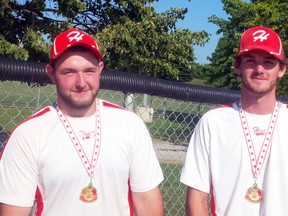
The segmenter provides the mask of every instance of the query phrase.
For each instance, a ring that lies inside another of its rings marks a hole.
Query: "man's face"
[[[85,110],[85,114],[86,113],[92,114],[95,110],[95,100],[97,93],[99,89],[100,77],[101,72],[104,66],[103,62],[99,61],[92,52],[88,51],[82,51],[68,50],[62,55],[58,58],[55,64],[54,71],[49,73],[48,74],[51,80],[56,83],[57,88],[58,102],[61,109],[64,114],[69,114],[73,116],[80,110]]]
[[[255,95],[264,95],[270,92],[275,92],[277,80],[283,76],[287,67],[280,67],[279,60],[270,54],[266,52],[259,50],[254,50],[246,53],[241,56],[241,62],[237,68],[236,67],[237,74],[241,76],[242,82],[242,89],[247,92],[251,93]]]

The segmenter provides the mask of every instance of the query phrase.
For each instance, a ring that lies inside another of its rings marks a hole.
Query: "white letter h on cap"
[[[269,35],[271,34],[267,33],[263,30],[259,30],[253,33],[254,38],[254,42],[257,42],[255,41],[260,40],[262,42],[264,41],[262,40],[267,40]],[[258,36],[256,35],[257,33],[258,35]],[[254,36],[255,35],[257,36]]]
[[[78,42],[83,39],[84,34],[80,34],[80,33],[76,31],[74,31],[70,32],[67,36],[67,37],[71,43],[74,39],[75,40]]]

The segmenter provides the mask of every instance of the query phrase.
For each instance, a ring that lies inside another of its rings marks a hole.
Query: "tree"
[[[153,0],[87,0],[83,1],[73,0],[27,0],[23,5],[16,1],[3,0],[4,3],[0,10],[0,19],[5,21],[5,25],[0,27],[0,41],[3,46],[0,46],[0,56],[29,60],[48,61],[49,40],[54,37],[60,32],[71,27],[75,27],[83,30],[95,36],[99,42],[100,47],[104,55],[104,59],[108,69],[112,69],[133,72],[167,79],[185,81],[193,76],[192,71],[195,66],[195,61],[193,45],[203,45],[209,40],[209,36],[205,31],[199,32],[193,32],[189,30],[176,28],[176,23],[179,19],[183,19],[188,9],[173,8],[163,13],[157,14],[153,6]]]
[[[284,21],[288,19],[287,11],[288,3],[284,0],[253,0],[249,2],[242,0],[222,0],[224,7],[224,9],[229,16],[228,21],[214,16],[210,17],[209,20],[220,28],[217,33],[222,33],[223,35],[220,40],[215,51],[209,59],[211,63],[206,71],[208,79],[208,83],[220,87],[235,89],[240,89],[240,79],[235,74],[233,65],[234,63],[234,57],[237,51],[238,46],[241,34],[248,28],[253,26],[260,25],[270,27],[278,33],[282,39],[287,54],[288,36],[288,23]],[[283,96],[287,96],[287,75],[279,82],[277,94]]]
[[[42,61],[47,59],[48,46],[44,41],[42,34],[48,33],[44,30],[49,27],[49,23],[44,17],[42,12],[45,6],[45,0],[37,1],[33,1],[29,3],[28,1],[22,5],[15,1],[1,0],[0,17],[1,21],[0,30],[0,56],[26,60],[28,59],[33,60],[37,60]]]

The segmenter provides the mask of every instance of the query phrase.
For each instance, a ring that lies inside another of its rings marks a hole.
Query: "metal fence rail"
[[[180,100],[176,98],[163,97],[163,95],[169,95],[169,92],[162,92],[160,96],[155,91],[153,95],[136,92],[129,90],[129,95],[126,88],[125,94],[122,89],[115,90],[115,85],[110,89],[101,89],[98,94],[99,98],[127,107],[137,113],[145,122],[153,140],[155,150],[162,167],[165,178],[161,186],[164,199],[165,211],[165,215],[176,216],[180,216],[185,215],[185,201],[186,187],[179,182],[180,174],[189,141],[195,126],[202,115],[217,104],[223,103],[225,96],[219,96],[221,101],[215,101],[215,97],[208,95],[213,103],[204,103],[202,98],[207,97],[207,91],[201,99],[201,94],[197,97],[191,97],[191,101],[187,100],[183,100],[180,98],[187,98],[189,88],[182,93],[187,95],[179,96]],[[6,78],[12,75],[5,71],[6,76],[3,75],[3,68],[0,67],[0,104],[0,148],[2,148],[4,142],[9,134],[17,124],[41,108],[52,103],[56,100],[55,86],[51,84],[40,84],[29,85],[25,82],[17,81],[11,78]],[[162,83],[161,85],[163,89],[170,89]],[[181,84],[177,83],[176,85],[181,88]],[[136,81],[138,76],[133,75]],[[145,81],[141,83],[145,86]],[[186,90],[188,88],[183,84]],[[143,78],[139,76],[139,80]]]

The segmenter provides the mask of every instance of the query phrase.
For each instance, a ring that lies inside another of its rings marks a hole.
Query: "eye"
[[[97,71],[93,70],[88,70],[84,72],[88,73],[95,73]]]
[[[74,73],[72,70],[63,70],[62,73],[64,75],[70,75]]]
[[[275,62],[276,61],[270,60],[265,60],[264,63],[267,64],[273,64],[274,66]]]
[[[263,64],[265,68],[265,69],[269,70],[273,68],[277,65],[277,61],[269,59],[267,61],[266,59],[263,63]]]
[[[255,60],[252,58],[247,58],[245,60],[244,58],[244,62],[247,64],[251,64],[250,65],[255,63]]]
[[[92,74],[97,72],[97,69],[95,68],[89,68],[85,70],[85,73],[88,74]]]

